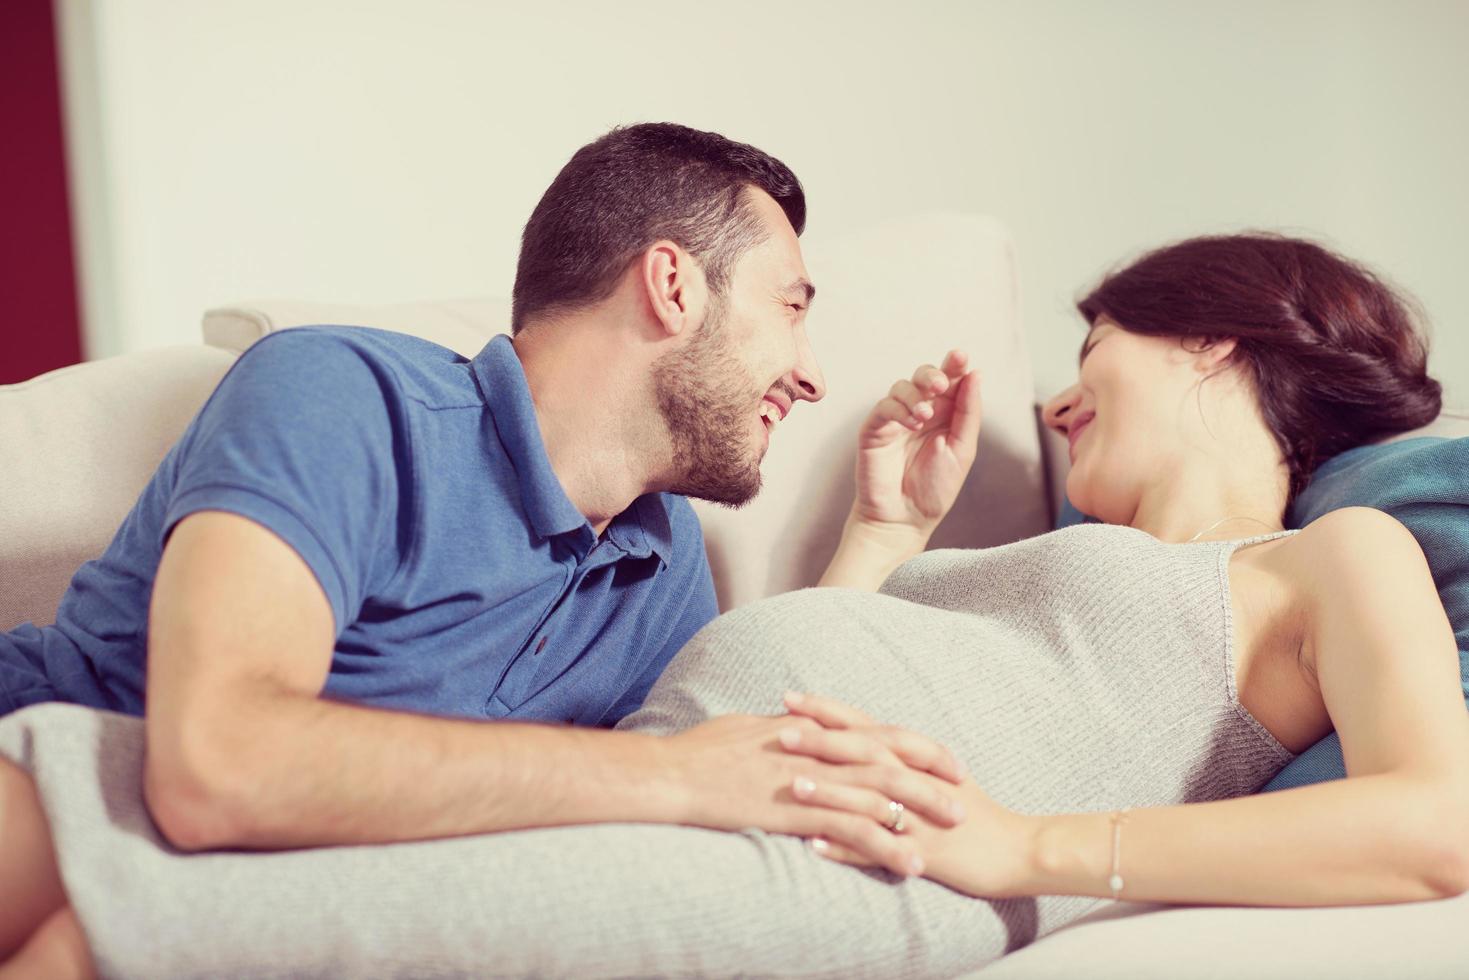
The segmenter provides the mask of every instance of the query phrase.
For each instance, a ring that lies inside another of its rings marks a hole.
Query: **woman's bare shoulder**
[[[1283,540],[1277,556],[1283,571],[1311,592],[1328,601],[1360,595],[1373,584],[1400,580],[1405,573],[1418,572],[1426,568],[1426,559],[1416,539],[1400,521],[1383,511],[1366,507],[1347,507],[1331,511],[1311,522],[1297,534]]]
[[[1421,555],[1421,550],[1411,532],[1397,519],[1384,511],[1369,507],[1351,506],[1330,511],[1305,526],[1292,540],[1304,548],[1358,551],[1367,545],[1407,547]]]

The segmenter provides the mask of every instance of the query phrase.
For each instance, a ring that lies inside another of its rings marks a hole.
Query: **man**
[[[853,731],[839,765],[769,750],[792,718],[721,718],[669,739],[562,725],[609,726],[636,708],[671,656],[717,612],[698,525],[683,494],[739,506],[759,490],[759,464],[773,431],[797,401],[819,401],[825,388],[803,321],[814,293],[797,244],[806,209],[800,183],[779,160],[714,134],[657,123],[615,130],[577,152],[546,192],[526,226],[514,290],[513,338],[495,338],[471,361],[409,336],[351,328],[309,328],[268,336],[243,354],[163,464],[104,556],[78,573],[52,626],[0,636],[0,713],[40,700],[65,700],[146,715],[146,796],[159,829],[180,849],[265,848],[398,841],[580,822],[664,821],[824,836],[903,871],[909,849],[877,822],[797,803],[788,789],[798,775],[874,790],[914,807],[949,812],[921,771],[952,772],[943,751],[903,732]]]

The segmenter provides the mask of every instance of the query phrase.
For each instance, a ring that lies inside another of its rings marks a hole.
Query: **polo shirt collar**
[[[595,541],[586,518],[571,502],[552,467],[543,440],[525,374],[509,335],[494,336],[471,361],[474,376],[518,478],[523,506],[534,531],[543,538],[583,531]],[[614,518],[608,528],[608,536],[629,555],[642,557],[655,552],[666,566],[672,555],[671,527],[665,495],[651,492],[636,499],[631,506]]]
[[[630,556],[642,558],[655,553],[665,566],[669,564],[672,552],[671,523],[667,509],[666,496],[658,493],[649,493],[637,498],[632,505],[614,519],[607,529],[608,536]]]
[[[499,335],[491,340],[472,361],[475,376],[520,484],[522,504],[534,531],[543,538],[575,531],[587,523],[585,518],[567,496],[552,467],[540,432],[532,398],[523,370],[509,336]]]

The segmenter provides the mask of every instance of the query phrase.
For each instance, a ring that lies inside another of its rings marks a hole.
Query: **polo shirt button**
[[[540,639],[534,651],[534,655],[539,655],[547,644],[548,637],[543,635]]]

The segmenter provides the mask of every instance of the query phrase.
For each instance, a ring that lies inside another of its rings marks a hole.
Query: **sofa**
[[[986,547],[1045,532],[1054,526],[1063,493],[1066,445],[1039,426],[1033,377],[1020,308],[1015,249],[1003,225],[983,216],[935,213],[895,219],[840,238],[809,235],[802,247],[821,296],[808,321],[830,392],[822,404],[801,406],[776,433],[763,466],[764,486],[758,499],[737,512],[697,503],[722,610],[814,583],[836,543],[851,498],[854,433],[858,422],[894,379],[958,345],[983,372],[984,425],[978,462],[954,509],[935,535],[932,547]],[[203,344],[147,351],[69,367],[0,390],[0,628],[49,622],[74,570],[102,550],[159,461],[239,353],[267,333],[313,323],[349,324],[410,332],[471,356],[508,324],[508,301],[479,299],[370,308],[282,300],[241,303],[210,310],[203,318]],[[1037,980],[1044,977],[1130,978],[1221,977],[1469,977],[1469,954],[1453,937],[1469,924],[1468,896],[1433,903],[1345,909],[1166,908],[1113,902],[1060,931],[969,975],[987,980]],[[1431,429],[1435,434],[1469,435],[1469,415],[1447,412]]]

